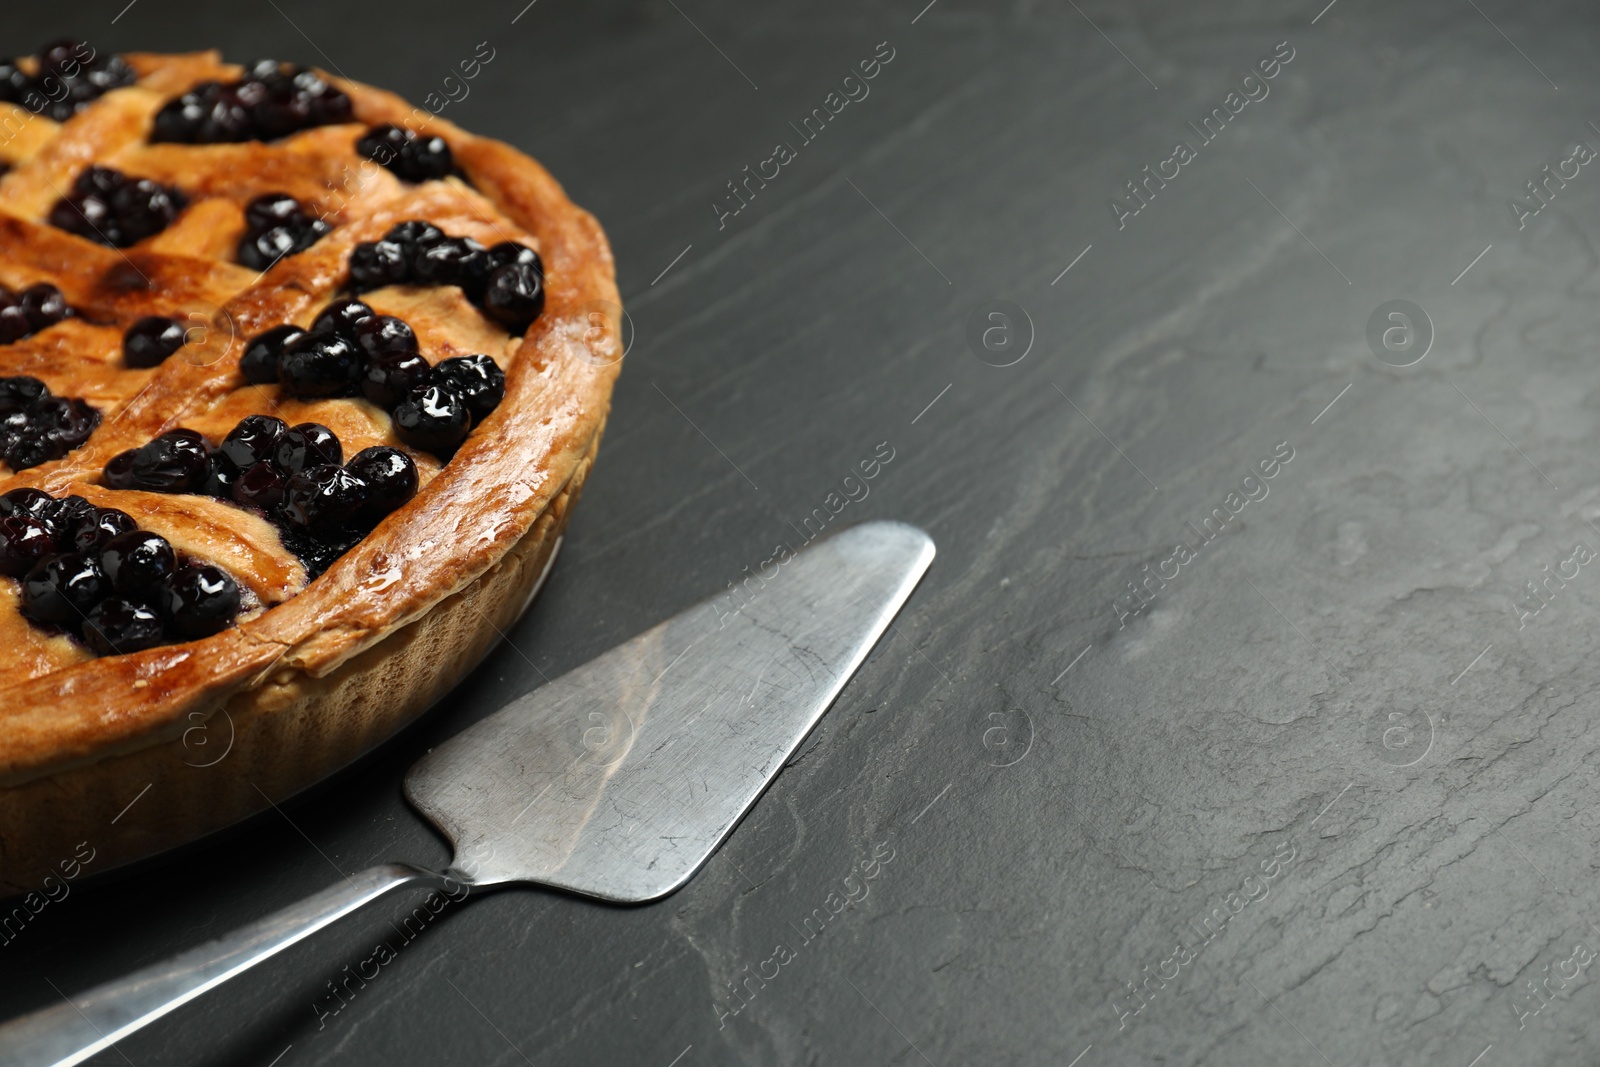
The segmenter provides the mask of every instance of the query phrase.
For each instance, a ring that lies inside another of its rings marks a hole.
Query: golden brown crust
[[[472,187],[453,179],[405,187],[381,170],[352,195],[337,197],[334,231],[305,253],[285,258],[262,276],[176,240],[175,229],[123,252],[94,245],[40,222],[55,196],[90,159],[126,166],[131,174],[181,179],[185,155],[206,178],[202,205],[220,217],[228,203],[280,188],[305,201],[327,196],[330,171],[361,166],[352,144],[368,124],[405,121],[414,109],[390,94],[330,77],[353,98],[358,124],[309,130],[271,145],[179,146],[144,144],[149,118],[165,99],[202,79],[237,75],[210,53],[191,56],[129,56],[142,82],[102,97],[0,179],[0,282],[18,286],[48,279],[101,326],[71,323],[84,336],[53,341],[49,330],[0,354],[0,373],[61,374],[62,343],[78,351],[98,329],[101,357],[82,360],[70,395],[96,395],[117,408],[86,445],[64,459],[8,476],[0,486],[35,485],[57,494],[81,491],[111,456],[191,419],[219,424],[242,412],[237,364],[246,339],[275,324],[308,321],[341,285],[350,248],[407,218],[426,218],[450,233],[533,244],[546,262],[547,308],[521,341],[495,356],[507,369],[506,398],[445,467],[424,468],[420,493],[303,591],[284,599],[272,591],[293,580],[263,569],[252,578],[266,609],[210,639],[120,656],[58,664],[45,673],[0,685],[0,780],[19,782],[169,736],[195,712],[203,714],[254,691],[285,669],[302,678],[326,678],[487,574],[542,520],[596,444],[618,367],[619,305],[610,251],[596,220],[573,205],[543,167],[513,149],[433,118],[428,131],[446,136]],[[213,325],[227,338],[189,359],[182,350],[152,373],[106,368],[103,351],[129,322],[155,307],[216,309]],[[480,318],[453,334],[452,316],[477,312],[440,305],[438,295],[395,291],[386,298],[436,326],[448,355],[446,335],[471,338]],[[270,178],[265,185],[246,177],[253,157]],[[372,438],[380,441],[388,423],[371,413]],[[596,313],[607,315],[608,330],[591,328]]]
[[[325,677],[315,679],[295,670],[274,668],[259,684],[236,691],[213,712],[190,712],[160,741],[12,785],[0,785],[0,898],[33,889],[84,841],[95,853],[90,873],[100,873],[218,830],[283,800],[346,765],[416,718],[483,659],[522,613],[551,561],[593,459],[591,450],[530,531],[479,579],[448,597],[420,619],[396,630]]]

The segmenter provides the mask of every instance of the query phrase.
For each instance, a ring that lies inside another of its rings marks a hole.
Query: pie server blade
[[[441,873],[394,863],[358,872],[322,892],[215,941],[0,1026],[0,1067],[63,1067],[83,1060],[241,972],[385,894],[409,885],[456,891],[526,881],[623,904],[653,900],[680,888],[710,856],[777,774],[860,665],[929,566],[936,550],[927,533],[900,522],[872,522],[856,526],[750,571],[739,587],[681,613],[495,712],[429,753],[406,775],[405,794],[456,846],[455,864]]]

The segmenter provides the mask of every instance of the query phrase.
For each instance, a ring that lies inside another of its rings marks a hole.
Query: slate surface
[[[0,951],[0,1003],[16,1012],[153,961],[384,859],[443,862],[444,848],[400,800],[401,773],[430,744],[555,675],[733,580],[768,556],[884,442],[894,457],[832,523],[891,516],[925,525],[941,554],[905,613],[788,770],[697,880],[662,904],[626,911],[524,890],[449,907],[409,944],[395,927],[415,897],[358,917],[93,1061],[108,1064],[1107,1064],[1595,1063],[1596,840],[1593,630],[1600,585],[1583,558],[1600,544],[1595,213],[1600,177],[1573,144],[1597,145],[1594,8],[1577,2],[1297,3],[895,3],[538,2],[188,5],[98,0],[70,11],[8,10],[14,47],[71,30],[109,48],[222,48],[325,64],[420,100],[483,40],[497,57],[446,116],[532,151],[607,225],[636,335],[599,463],[548,589],[505,646],[428,720],[327,786],[163,867],[74,891]],[[811,144],[792,129],[882,43],[894,56]],[[722,227],[712,205],[783,140],[795,156]],[[383,943],[396,955],[345,1004],[326,987]],[[1368,317],[1396,298],[1419,304],[1431,322],[1378,319],[1400,352],[1368,344]],[[1146,165],[1170,176],[1136,214],[1107,205]],[[1282,43],[1287,60],[1264,85],[1245,76]],[[1209,141],[1196,129],[1215,107],[1239,112]],[[1550,165],[1546,205],[1523,188]],[[1120,598],[1150,573],[1148,605]]]

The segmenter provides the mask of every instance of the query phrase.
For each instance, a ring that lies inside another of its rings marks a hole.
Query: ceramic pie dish
[[[620,359],[620,312],[610,251],[599,225],[532,159],[367,86],[273,61],[230,66],[216,54],[97,56],[85,45],[66,41],[0,67],[0,575],[0,895],[32,890],[89,846],[94,874],[228,826],[328,776],[414,719],[474,667],[525,609],[549,564],[597,449]]]

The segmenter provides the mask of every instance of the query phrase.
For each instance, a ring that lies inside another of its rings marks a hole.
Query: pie
[[[597,449],[622,353],[619,300],[604,232],[533,159],[365,85],[270,60],[232,66],[215,53],[98,55],[83,42],[62,41],[0,67],[0,896],[33,889],[83,841],[94,849],[96,873],[219,829],[307,787],[385,739],[443,695],[490,650],[527,606],[551,560]]]

